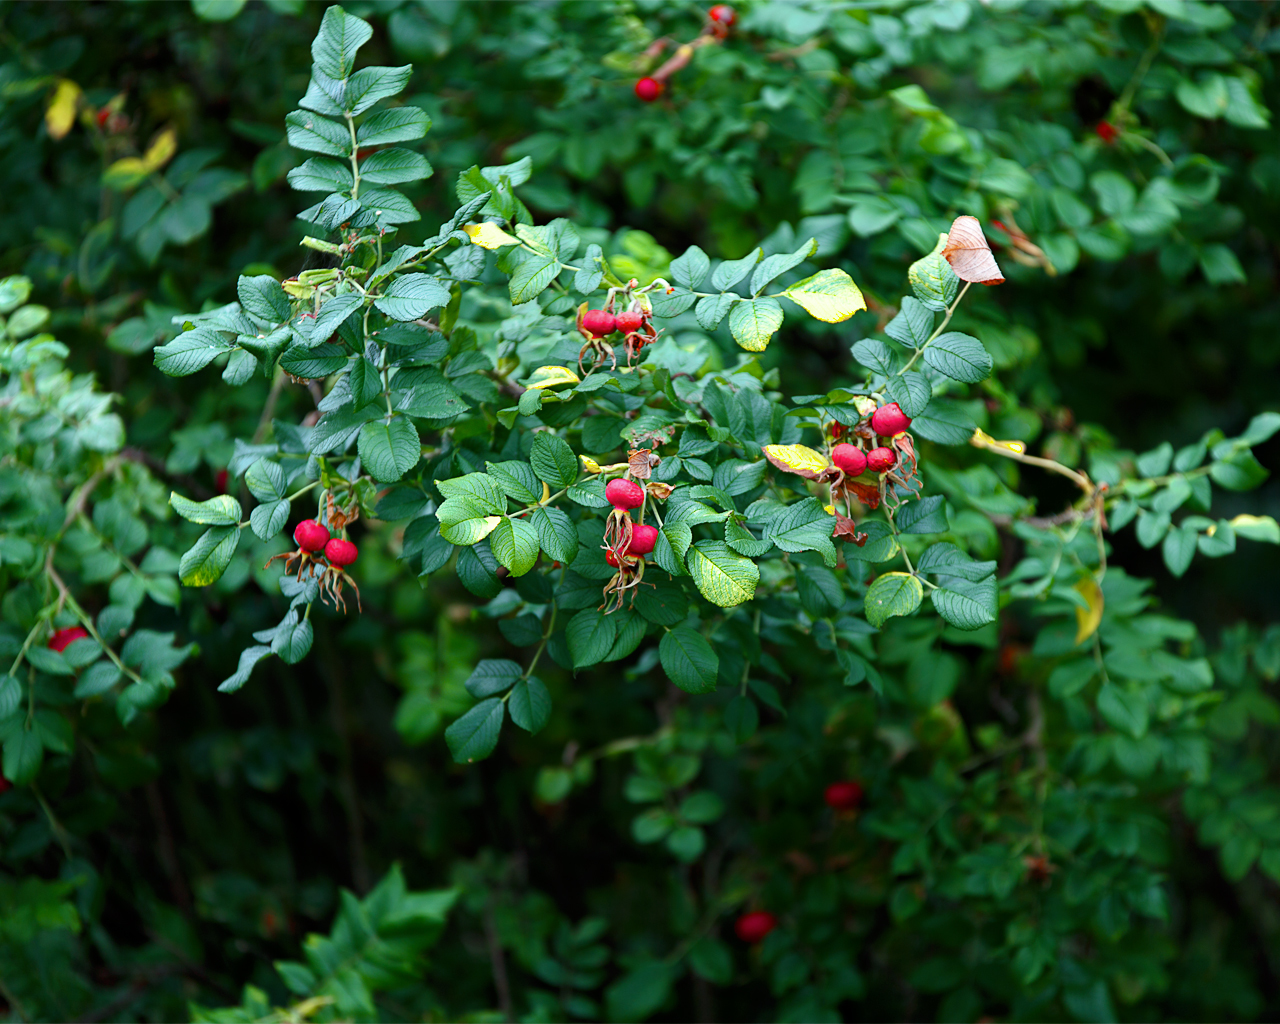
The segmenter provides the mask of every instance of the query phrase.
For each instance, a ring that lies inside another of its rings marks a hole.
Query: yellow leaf
[[[464,229],[471,238],[472,242],[486,249],[494,250],[502,246],[518,244],[519,240],[502,229],[498,224],[491,222],[482,222],[484,223],[464,225]]]
[[[597,474],[601,472],[601,468],[596,461],[584,455],[580,455],[579,458],[584,468],[588,473]]]
[[[171,127],[162,131],[154,140],[148,148],[142,159],[147,171],[154,171],[164,166],[176,154],[176,133]]]
[[[976,428],[970,443],[979,447],[992,446],[1002,448],[1019,455],[1026,452],[1026,444],[1018,440],[1008,440],[1000,441],[993,438],[980,428]]]
[[[51,137],[59,140],[65,137],[73,126],[77,107],[82,91],[78,84],[68,79],[60,79],[46,109],[45,119],[48,132]]]
[[[543,480],[543,489],[542,496],[539,503],[544,505],[549,501],[551,493],[548,484]]]
[[[1104,601],[1102,592],[1096,581],[1090,576],[1076,583],[1073,589],[1081,595],[1088,605],[1088,611],[1077,606],[1075,610],[1078,626],[1075,644],[1079,645],[1095,633],[1101,621]]]
[[[115,161],[104,173],[103,182],[107,187],[119,190],[127,190],[134,187],[147,177],[150,171],[146,164],[141,158],[133,157],[128,157]]]
[[[824,270],[789,287],[784,294],[798,304],[816,319],[832,323],[844,321],[857,312],[867,308],[865,298],[851,277],[843,270],[834,268]]]
[[[577,385],[581,380],[572,370],[563,366],[550,365],[538,368],[531,375],[526,386],[532,389],[542,389],[564,385]]]
[[[783,471],[796,474],[809,479],[815,479],[824,472],[831,468],[826,458],[818,452],[803,445],[769,445],[762,448],[763,453],[772,464]]]

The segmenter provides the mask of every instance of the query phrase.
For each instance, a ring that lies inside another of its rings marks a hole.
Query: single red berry
[[[653,551],[658,537],[658,530],[653,526],[646,524],[639,524],[634,526],[631,540],[627,553],[631,555],[645,555]]]
[[[227,492],[228,474],[228,470],[225,468],[219,470],[215,475],[215,485],[219,494],[224,494]]]
[[[99,128],[104,127],[112,112],[107,108],[105,108],[98,110],[95,116],[96,122]]]
[[[12,788],[12,783],[2,775],[0,775],[0,795],[2,795],[10,789]]]
[[[625,311],[616,315],[616,327],[620,332],[627,333],[631,333],[640,329],[643,325],[644,315],[639,311]]]
[[[867,464],[867,457],[857,446],[847,443],[842,443],[835,446],[832,450],[832,462],[849,477],[857,477],[865,471]]]
[[[298,524],[294,532],[294,539],[301,550],[308,552],[315,552],[323,550],[330,539],[330,531],[322,524],[315,520],[307,520]]]
[[[581,325],[582,329],[594,337],[599,338],[612,333],[617,327],[615,315],[603,310],[588,310],[582,316]]]
[[[710,8],[708,15],[712,20],[726,26],[731,26],[736,20],[736,13],[731,6],[724,4],[717,4]]]
[[[755,911],[740,916],[735,923],[735,931],[739,939],[750,944],[754,944],[763,940],[777,925],[777,918],[773,914],[766,911]]]
[[[1100,121],[1095,127],[1095,132],[1105,143],[1109,145],[1113,144],[1119,133],[1115,126],[1106,121]]]
[[[354,563],[358,556],[358,550],[355,544],[342,538],[332,538],[325,546],[324,551],[326,559],[333,565],[343,567]]]
[[[877,473],[882,473],[893,467],[897,460],[895,453],[890,447],[878,447],[867,453],[867,468]]]
[[[856,781],[849,780],[831,784],[825,789],[824,798],[827,805],[838,811],[848,811],[856,809],[861,803],[863,795],[863,787]]]
[[[622,478],[616,478],[608,483],[605,490],[605,496],[607,500],[613,507],[624,510],[629,510],[640,507],[644,500],[644,491],[638,484],[633,481]]]
[[[637,81],[635,87],[635,94],[642,102],[651,103],[658,99],[664,88],[663,83],[651,77],[644,77]]]
[[[882,437],[892,437],[908,429],[912,421],[901,409],[895,401],[879,408],[872,413],[870,422],[873,430]]]
[[[89,636],[87,630],[79,626],[60,629],[54,632],[47,645],[49,649],[60,653],[73,642]]]
[[[620,563],[613,550],[611,549],[605,549],[605,560],[607,564],[615,568],[620,567]]]

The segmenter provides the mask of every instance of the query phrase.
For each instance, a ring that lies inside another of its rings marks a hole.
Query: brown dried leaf
[[[942,255],[950,264],[957,277],[964,281],[992,285],[1003,283],[1005,279],[996,262],[977,218],[969,215],[962,215],[953,222]]]

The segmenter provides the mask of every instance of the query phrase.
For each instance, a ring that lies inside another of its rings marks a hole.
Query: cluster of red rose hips
[[[355,544],[343,538],[332,537],[328,528],[316,520],[305,520],[296,527],[293,536],[301,551],[313,556],[320,551],[331,565],[342,567],[352,564],[357,560],[358,550]]]
[[[647,345],[656,341],[660,333],[652,325],[649,313],[639,309],[631,309],[615,314],[611,311],[612,296],[605,309],[585,309],[579,316],[578,327],[586,341],[579,355],[579,370],[583,365],[583,360],[589,351],[594,352],[598,362],[609,357],[616,368],[616,359],[610,346],[601,339],[615,332],[623,333],[628,363]]]
[[[345,602],[342,596],[342,583],[348,583],[355,589],[358,605],[360,601],[359,589],[344,568],[356,562],[359,548],[352,542],[342,537],[333,537],[325,525],[316,520],[305,520],[296,526],[293,536],[299,550],[276,555],[268,560],[267,565],[279,558],[285,559],[285,575],[295,572],[300,581],[305,569],[310,577],[319,571],[322,596],[330,598],[335,608],[341,606],[345,612]]]
[[[736,22],[736,13],[732,7],[726,4],[716,4],[707,11],[707,21],[701,36],[692,43],[685,44],[677,48],[676,54],[652,74],[637,81],[634,88],[635,94],[642,102],[651,103],[657,100],[664,91],[666,80],[675,72],[687,64],[692,54],[693,48],[706,42],[723,40],[728,35],[728,29]],[[645,55],[654,56],[665,48],[668,40],[663,39],[656,42]]]
[[[628,518],[629,511],[641,507],[644,502],[645,493],[642,487],[634,481],[619,477],[609,482],[605,490],[606,498],[620,517]],[[643,560],[643,556],[652,552],[658,537],[658,529],[651,525],[640,523],[631,525],[630,537],[621,553],[622,563],[631,560]],[[606,563],[620,569],[621,563],[613,548],[608,548],[605,555]]]
[[[868,469],[880,474],[892,468],[899,458],[891,447],[883,446],[876,447],[864,453],[861,448],[849,443],[840,443],[832,449],[831,457],[834,464],[850,478],[855,478]],[[877,409],[871,416],[871,428],[878,436],[891,438],[907,430],[912,421],[901,409],[897,403],[890,403]]]

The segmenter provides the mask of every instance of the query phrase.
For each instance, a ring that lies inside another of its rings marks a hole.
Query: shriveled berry
[[[619,331],[625,333],[630,333],[638,330],[642,327],[644,318],[642,313],[638,311],[625,311],[616,315],[616,326]]]
[[[877,473],[882,473],[893,467],[897,460],[895,453],[890,447],[879,447],[867,452],[867,468]]]
[[[644,500],[644,491],[638,484],[633,481],[622,478],[616,478],[608,483],[605,490],[605,497],[612,506],[619,509],[628,510],[640,507]]]
[[[582,329],[594,337],[599,338],[611,333],[617,328],[615,315],[603,310],[588,310],[582,316],[581,325]]]
[[[47,645],[49,649],[60,653],[74,641],[89,637],[87,630],[79,626],[60,629],[54,632]]]
[[[631,555],[645,555],[651,553],[655,547],[658,536],[658,530],[653,526],[646,524],[638,524],[633,527],[632,537],[627,553]]]
[[[332,538],[325,546],[324,550],[326,559],[333,565],[343,567],[354,563],[358,556],[358,550],[355,544],[342,538]]]
[[[663,90],[663,83],[651,77],[644,77],[637,81],[635,88],[635,95],[642,101],[648,103],[654,102],[661,94]]]
[[[307,520],[298,524],[294,532],[294,539],[301,550],[312,553],[323,550],[330,539],[330,531],[322,524],[315,520]]]
[[[908,429],[912,421],[901,409],[897,402],[893,402],[879,408],[872,413],[870,422],[873,430],[882,437],[892,437]]]
[[[856,809],[861,803],[863,795],[863,788],[857,781],[849,780],[834,783],[828,786],[824,793],[824,799],[827,805],[838,811],[847,811]]]
[[[714,21],[725,26],[731,26],[736,20],[736,13],[731,6],[724,4],[717,4],[710,8],[708,12],[709,17]]]
[[[763,940],[777,925],[777,919],[775,915],[766,911],[753,911],[739,917],[735,923],[735,931],[739,939],[750,944],[754,944]]]
[[[848,476],[853,477],[859,476],[865,471],[867,464],[867,456],[855,445],[842,443],[835,446],[832,450],[832,462]]]

